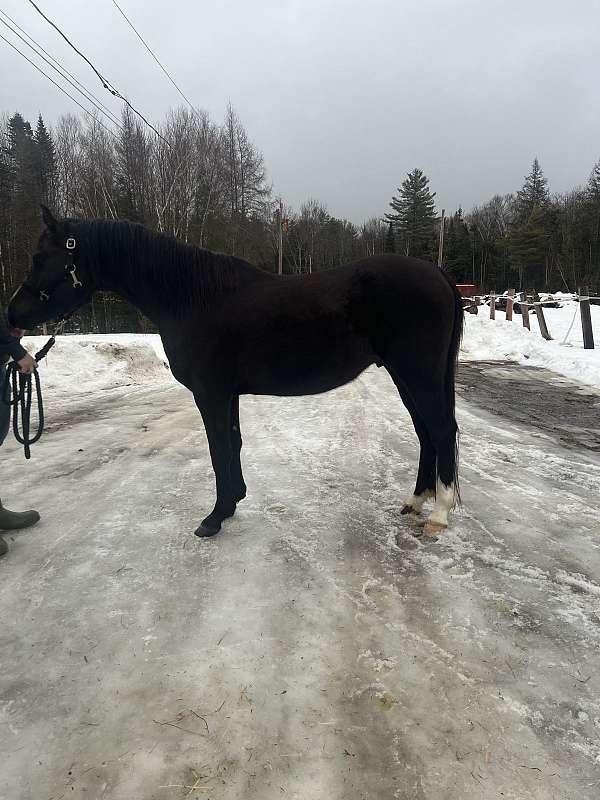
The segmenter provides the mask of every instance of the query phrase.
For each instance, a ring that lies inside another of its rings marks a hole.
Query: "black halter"
[[[65,243],[66,254],[65,275],[44,289],[40,289],[33,286],[26,281],[22,284],[22,288],[37,296],[40,301],[45,302],[49,301],[55,290],[65,281],[71,280],[74,289],[83,288],[83,283],[78,279],[74,257],[77,244],[75,237],[68,237]]]

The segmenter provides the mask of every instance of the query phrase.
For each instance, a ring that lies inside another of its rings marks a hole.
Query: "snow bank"
[[[521,315],[514,314],[512,323],[506,321],[504,312],[496,310],[496,320],[489,320],[489,306],[479,307],[479,315],[466,314],[465,334],[461,350],[461,359],[469,361],[484,360],[513,361],[547,368],[574,380],[600,388],[600,306],[591,306],[592,320],[596,346],[596,350],[584,350],[581,323],[578,303],[567,300],[561,309],[545,308],[544,313],[552,341],[546,341],[540,335],[536,314],[530,314],[531,331],[523,328]],[[567,341],[563,342],[573,321],[573,325]]]
[[[128,386],[157,384],[173,380],[159,335],[125,334],[89,335],[59,336],[53,348],[39,366],[44,390],[82,393]],[[41,349],[48,337],[25,337],[22,344],[33,354]]]

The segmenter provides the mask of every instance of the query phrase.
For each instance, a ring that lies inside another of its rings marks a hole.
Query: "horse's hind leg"
[[[423,369],[423,374],[399,379],[396,371],[389,369],[391,374],[411,417],[421,444],[421,453],[417,483],[413,497],[408,498],[403,509],[403,513],[420,512],[425,499],[435,496],[435,505],[425,527],[425,534],[433,535],[448,526],[448,514],[458,499],[458,491],[456,483],[457,427],[453,410],[441,381],[435,381],[423,376],[436,372]]]
[[[420,444],[420,451],[419,464],[415,488],[413,494],[406,497],[401,510],[401,514],[420,514],[424,504],[427,500],[435,496],[436,476],[436,457],[435,450],[424,427],[421,422],[413,418],[413,422]]]
[[[448,514],[458,500],[458,487],[456,481],[457,459],[457,444],[458,428],[453,417],[436,435],[437,467],[437,480],[435,504],[433,510],[426,523],[426,534],[433,535],[448,526]]]
[[[436,474],[435,505],[425,527],[425,534],[433,535],[448,526],[448,514],[458,500],[457,471],[457,440],[458,430],[453,409],[450,405],[443,387],[432,389],[422,384],[410,387],[410,393],[422,419],[436,454]]]
[[[436,453],[426,428],[408,391],[392,369],[388,367],[388,371],[398,390],[402,400],[411,417],[420,445],[419,465],[415,488],[413,494],[406,497],[401,510],[401,514],[420,514],[426,500],[435,496],[436,482]]]
[[[239,395],[234,395],[232,399],[230,417],[231,455],[230,469],[231,487],[234,497],[238,501],[242,500],[246,495],[247,488],[243,476],[241,464],[240,455],[242,444],[239,415]]]

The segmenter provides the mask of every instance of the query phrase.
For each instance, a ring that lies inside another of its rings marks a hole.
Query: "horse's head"
[[[26,279],[13,296],[8,306],[8,318],[11,325],[18,328],[30,329],[41,323],[65,317],[90,300],[95,287],[84,242],[79,240],[77,234],[77,225],[69,221],[58,221],[46,207],[42,206],[45,229],[40,238],[37,251],[33,258],[32,268]]]

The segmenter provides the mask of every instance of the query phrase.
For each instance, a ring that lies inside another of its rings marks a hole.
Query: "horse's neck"
[[[168,240],[157,239],[153,244],[153,251],[151,255],[132,236],[132,241],[113,246],[102,254],[102,287],[116,293],[138,308],[159,327],[164,324],[199,310],[210,311],[221,303],[225,296],[243,289],[253,282],[267,276],[244,262],[207,252],[195,263],[186,266],[185,259],[177,259],[173,264],[173,250]],[[189,253],[190,261],[194,260],[193,254]]]

